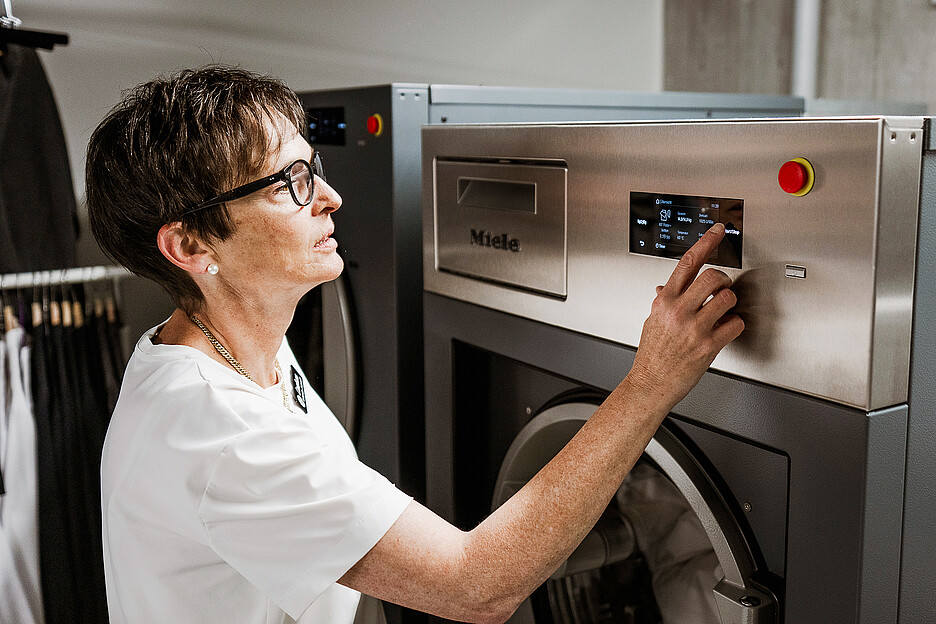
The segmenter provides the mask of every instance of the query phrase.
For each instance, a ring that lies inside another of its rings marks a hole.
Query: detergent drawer
[[[567,293],[566,192],[567,170],[562,162],[531,163],[503,161],[479,162],[440,160],[435,161],[436,182],[433,207],[437,234],[435,255],[436,269],[564,299]]]

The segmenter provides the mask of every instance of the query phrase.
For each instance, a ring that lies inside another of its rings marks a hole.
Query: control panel
[[[306,109],[307,139],[312,146],[321,145],[345,145],[345,135],[346,127],[344,107],[319,107]]]
[[[742,239],[743,199],[732,199],[631,191],[630,196],[630,252],[661,257],[678,258],[696,242],[714,223],[724,223],[726,234],[721,244],[708,259],[709,264],[742,269]]]
[[[426,290],[636,348],[658,286],[667,282],[677,260],[714,223],[724,223],[727,236],[708,262],[728,274],[739,301],[734,311],[745,321],[746,331],[716,357],[713,369],[860,408],[875,409],[898,404],[907,399],[923,136],[927,120],[917,117],[798,119],[426,126],[423,130],[423,282]]]

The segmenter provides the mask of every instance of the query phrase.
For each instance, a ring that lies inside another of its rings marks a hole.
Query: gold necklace
[[[210,343],[215,349],[232,367],[237,372],[252,382],[256,383],[246,370],[217,339],[209,329],[198,319],[193,315],[189,314],[188,317],[204,334]],[[285,378],[278,360],[274,360],[274,366],[280,381],[280,386],[282,393],[284,407],[285,407],[292,413],[292,407],[289,405],[288,396],[285,385]]]

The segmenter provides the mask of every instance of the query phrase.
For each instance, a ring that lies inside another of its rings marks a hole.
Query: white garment
[[[677,487],[664,475],[645,461],[639,461],[625,479],[616,496],[620,507],[631,522],[638,546],[643,552],[652,575],[652,586],[663,624],[715,624],[721,621],[712,590],[723,577],[722,569],[713,548],[698,517]]]
[[[32,347],[28,339],[20,350],[20,369],[23,387],[27,405],[29,412],[33,413],[32,387],[31,368],[31,359]]]
[[[28,366],[28,346],[24,345],[25,332],[21,327],[7,331],[5,337],[7,394],[9,398],[6,411],[7,429],[7,446],[3,471],[6,489],[0,514],[0,537],[7,552],[0,556],[7,560],[0,564],[0,580],[5,600],[0,605],[0,620],[6,624],[40,624],[44,621],[39,571],[36,432],[30,401],[26,394],[24,372],[21,367],[24,356]]]
[[[108,606],[112,623],[276,623],[297,621],[335,624],[352,622],[360,594],[335,582],[386,533],[412,499],[358,460],[346,432],[306,381],[307,415],[292,400],[293,414],[285,409],[280,385],[264,389],[192,347],[152,344],[153,329],[139,340],[125,372],[121,392],[107,432],[102,463],[103,536]],[[285,340],[278,355],[292,399],[290,366],[299,367]]]
[[[7,411],[9,407],[9,398],[7,390],[6,342],[0,338],[0,473],[5,469],[8,431],[8,424]],[[4,497],[0,496],[0,513],[2,513],[2,509]]]

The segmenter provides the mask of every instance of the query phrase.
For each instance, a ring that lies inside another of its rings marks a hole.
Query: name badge
[[[294,399],[304,413],[307,413],[307,404],[303,380],[301,375],[297,369],[293,366],[291,366],[291,374]]]

